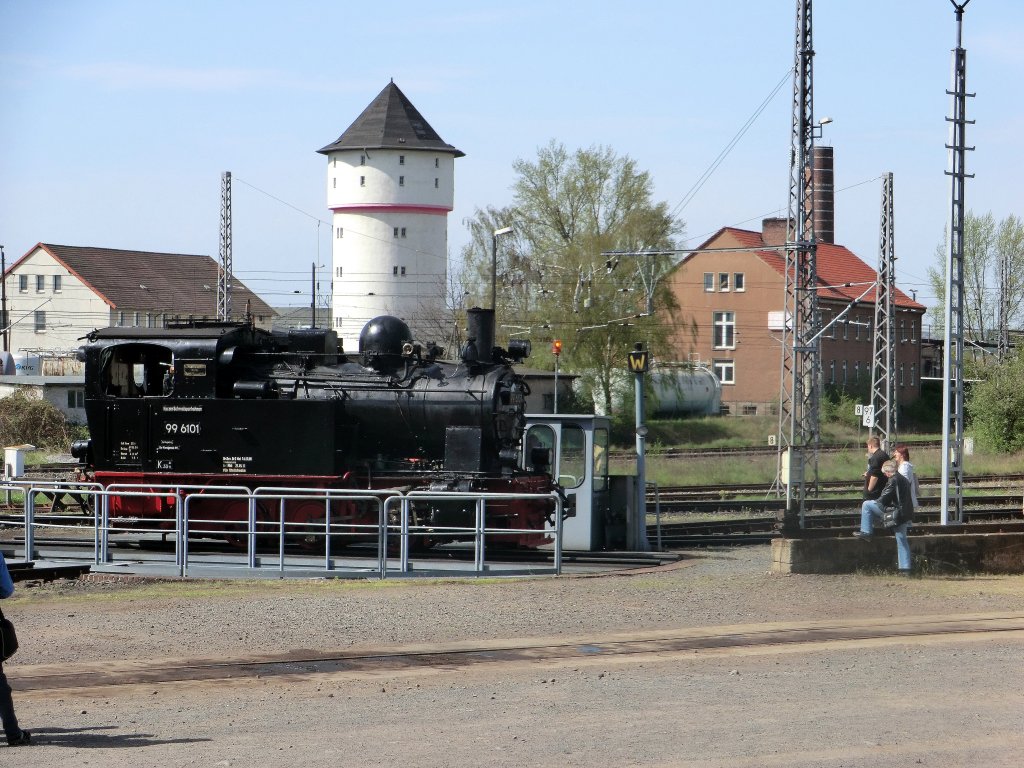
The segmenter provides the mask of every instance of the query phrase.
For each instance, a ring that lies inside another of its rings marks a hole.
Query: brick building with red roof
[[[674,344],[677,360],[698,359],[713,369],[722,383],[722,411],[737,415],[777,414],[781,384],[781,335],[785,297],[785,219],[765,219],[760,233],[726,226],[685,257],[667,279],[681,310],[693,323],[675,333]],[[823,383],[852,390],[870,390],[871,376],[876,270],[843,246],[819,242],[817,250],[818,296],[823,327],[854,303],[845,317],[829,327],[820,340]],[[896,288],[894,292],[896,401],[904,405],[919,397],[921,364],[921,323],[926,307]],[[712,249],[751,249],[747,250],[706,252]]]

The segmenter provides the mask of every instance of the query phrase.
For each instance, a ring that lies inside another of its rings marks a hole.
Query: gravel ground
[[[769,573],[770,550],[767,546],[696,552],[676,566],[654,571],[595,577],[358,581],[325,580],[177,581],[172,580],[68,581],[24,587],[3,606],[26,639],[15,663],[38,664],[98,659],[143,659],[197,655],[238,655],[300,649],[329,650],[424,642],[540,636],[562,637],[621,631],[794,620],[1024,610],[1024,577],[939,577],[905,580],[892,575],[782,576]]]
[[[32,766],[327,765],[762,766],[1016,766],[1024,749],[1024,639],[1010,635],[982,638],[895,640],[825,647],[639,656],[379,673],[351,673],[14,694],[20,717],[41,736],[41,746],[17,754]],[[678,566],[650,572],[592,577],[364,582],[323,581],[241,582],[85,581],[26,586],[3,606],[17,625],[23,648],[6,667],[13,677],[35,665],[129,659],[228,656],[296,650],[369,649],[401,644],[540,637],[593,638],[616,632],[804,620],[1024,611],[1024,576],[901,579],[891,575],[783,576],[770,574],[768,547],[695,552]],[[10,756],[0,748],[0,765]]]

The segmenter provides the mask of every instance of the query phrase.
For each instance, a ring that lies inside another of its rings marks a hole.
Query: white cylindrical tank
[[[719,415],[721,403],[721,384],[713,372],[706,368],[659,368],[650,373],[651,384],[653,397],[648,400],[647,414],[652,417],[666,417],[690,415]]]
[[[40,360],[39,356],[26,353],[14,353],[15,371],[16,375],[34,376],[41,375]]]

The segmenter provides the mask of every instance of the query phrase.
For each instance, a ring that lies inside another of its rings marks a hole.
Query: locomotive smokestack
[[[493,351],[495,340],[495,317],[494,310],[476,307],[467,310],[468,338],[475,339],[478,362],[488,364],[493,362]]]

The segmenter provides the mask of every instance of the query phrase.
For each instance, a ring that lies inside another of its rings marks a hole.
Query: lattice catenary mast
[[[217,296],[217,318],[221,321],[230,321],[231,312],[232,272],[232,252],[231,171],[226,171],[222,173],[221,194],[220,242]]]
[[[949,230],[949,259],[946,272],[944,327],[943,406],[943,431],[942,446],[943,462],[941,478],[941,521],[943,525],[963,522],[963,476],[964,390],[963,385],[964,275],[965,179],[972,177],[965,172],[965,154],[974,147],[967,147],[965,142],[966,126],[974,122],[966,120],[966,98],[975,95],[966,93],[966,52],[962,46],[962,25],[963,11],[970,0],[960,3],[951,0],[956,16],[956,47],[953,51],[952,70],[952,91],[947,91],[952,101],[952,116],[946,119],[950,124],[949,159],[950,169],[946,173],[951,178],[951,200]]]
[[[782,372],[779,431],[779,479],[786,483],[786,506],[783,530],[804,526],[806,495],[816,493],[819,442],[819,413],[821,374],[816,259],[816,241],[814,227],[814,158],[812,0],[797,0],[790,183],[786,253],[784,321],[782,335]]]
[[[872,402],[874,428],[884,448],[888,451],[896,440],[897,422],[894,373],[895,369],[894,322],[895,257],[893,177],[891,172],[883,176],[880,228],[880,241],[875,303],[872,366]]]

